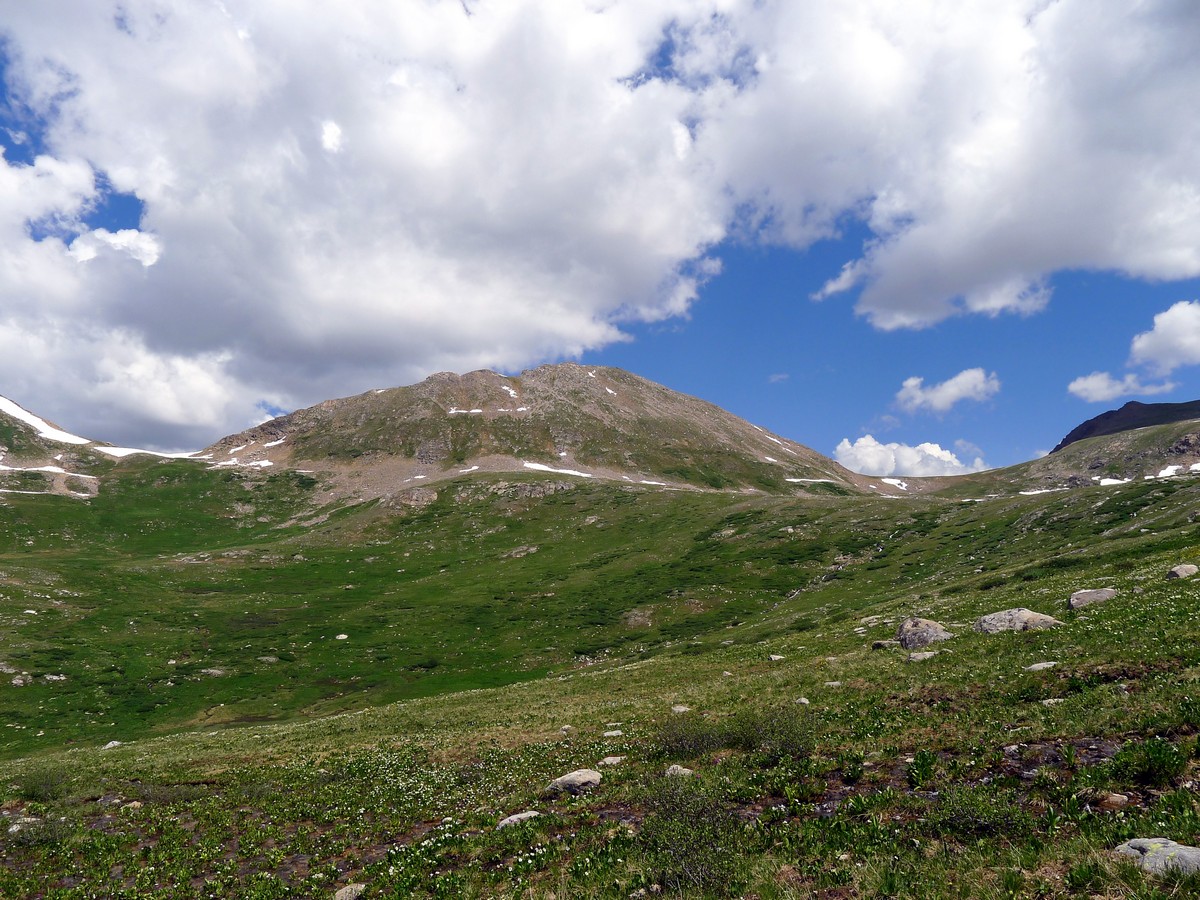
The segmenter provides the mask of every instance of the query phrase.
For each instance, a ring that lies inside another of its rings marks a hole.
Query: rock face
[[[898,628],[897,637],[901,647],[907,650],[916,650],[933,643],[950,639],[954,635],[949,632],[938,622],[928,619],[916,617],[911,617],[902,621]]]
[[[1092,604],[1106,601],[1111,599],[1117,595],[1117,591],[1112,588],[1101,588],[1076,591],[1070,597],[1068,603],[1070,609],[1078,609]]]
[[[1190,564],[1181,564],[1172,568],[1168,573],[1166,577],[1169,579],[1179,579],[1193,577],[1200,569],[1196,565]]]
[[[1023,631],[1045,629],[1061,625],[1060,621],[1050,616],[1035,612],[1025,608],[1014,608],[986,615],[977,619],[973,626],[976,631],[991,634],[1007,631]]]
[[[563,794],[578,795],[599,785],[602,779],[601,773],[592,769],[580,769],[559,777],[550,783],[545,789],[544,793],[551,796]]]
[[[1118,846],[1115,852],[1124,856],[1133,858],[1143,870],[1159,876],[1171,872],[1183,875],[1200,873],[1200,848],[1182,845],[1165,838],[1136,838]]]

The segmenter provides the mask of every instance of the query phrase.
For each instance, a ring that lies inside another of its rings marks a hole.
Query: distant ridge
[[[1181,403],[1159,403],[1147,404],[1132,400],[1118,409],[1110,410],[1084,422],[1067,434],[1051,452],[1056,452],[1078,441],[1093,437],[1108,435],[1150,426],[1170,424],[1200,418],[1200,400]]]

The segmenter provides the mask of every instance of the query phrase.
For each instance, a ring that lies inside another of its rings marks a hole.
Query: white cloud
[[[804,4],[767,0],[514,0],[504,3],[396,5],[392,0],[224,5],[165,0],[94,0],[63,17],[45,3],[9,4],[1,28],[10,95],[49,124],[38,137],[47,152],[30,167],[0,159],[0,287],[7,329],[27,335],[54,333],[43,372],[30,372],[21,357],[0,358],[0,383],[28,386],[20,400],[40,410],[59,401],[58,374],[71,364],[104,382],[110,350],[131,340],[154,358],[166,393],[190,390],[200,367],[224,395],[218,430],[238,425],[246,397],[276,396],[285,407],[422,377],[434,369],[514,368],[619,341],[623,324],[683,315],[717,267],[713,248],[732,234],[803,247],[860,218],[872,232],[862,251],[819,294],[861,290],[856,308],[880,328],[923,327],[952,314],[1033,313],[1049,302],[1048,275],[1065,268],[1114,270],[1156,280],[1200,276],[1200,118],[1184,116],[1200,78],[1195,5],[1013,0],[947,6],[937,2]],[[139,230],[92,231],[82,224],[99,198],[95,173],[147,204]],[[667,71],[648,71],[669,32],[674,53]],[[176,432],[167,408],[153,406],[165,434]]]
[[[848,469],[865,475],[884,476],[893,475],[919,477],[965,474],[987,470],[988,466],[979,455],[966,465],[952,452],[934,443],[925,442],[915,446],[899,443],[881,443],[868,434],[852,443],[845,438],[835,447],[835,459]]]
[[[1126,396],[1139,396],[1160,394],[1169,392],[1177,386],[1173,383],[1146,384],[1135,374],[1127,374],[1120,381],[1108,373],[1099,371],[1074,379],[1068,386],[1068,392],[1087,402],[1103,402]]]
[[[1143,366],[1165,376],[1181,366],[1200,364],[1200,301],[1181,301],[1155,316],[1153,328],[1134,337],[1131,347],[1131,363]]]
[[[943,382],[928,387],[924,387],[924,379],[916,376],[906,379],[896,396],[896,400],[900,407],[909,412],[927,410],[937,413],[944,413],[963,400],[984,401],[996,395],[1002,387],[996,373],[987,373],[983,368],[971,368],[963,371]]]

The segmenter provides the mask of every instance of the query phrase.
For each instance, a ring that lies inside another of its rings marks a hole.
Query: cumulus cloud
[[[1098,371],[1075,379],[1068,385],[1068,392],[1087,402],[1103,402],[1127,396],[1141,396],[1168,393],[1176,387],[1175,383],[1146,384],[1135,374],[1127,374],[1121,379],[1114,378],[1110,373]]]
[[[1181,301],[1155,316],[1153,328],[1134,337],[1131,347],[1131,362],[1163,375],[1169,374],[1177,368],[1200,363],[1200,301]]]
[[[971,368],[963,371],[943,382],[928,387],[924,387],[924,379],[916,376],[906,379],[896,397],[896,401],[903,410],[910,412],[927,410],[937,413],[947,412],[955,405],[963,400],[983,401],[995,396],[1002,387],[996,373],[987,373],[983,368]]]
[[[161,0],[95,0],[62,17],[46,4],[11,4],[0,27],[7,95],[25,118],[8,130],[43,150],[30,164],[0,158],[0,284],[6,328],[25,335],[54,334],[43,374],[30,373],[21,358],[0,358],[0,381],[39,411],[59,401],[58,372],[80,367],[78,408],[98,409],[114,401],[94,388],[124,364],[106,348],[137,344],[170,394],[218,392],[216,429],[231,430],[257,417],[257,402],[268,395],[287,407],[421,377],[435,369],[513,368],[621,341],[623,325],[684,315],[718,267],[719,244],[730,237],[802,248],[858,219],[871,233],[862,250],[819,294],[858,292],[857,310],[880,328],[924,327],[953,314],[1032,314],[1049,302],[1048,275],[1065,268],[1117,270],[1139,278],[1172,279],[1200,275],[1200,120],[1187,116],[1200,74],[1194,43],[1200,12],[1190,4],[1005,0],[985,4],[787,3],[780,0],[545,0],[397,5],[393,0],[233,5]],[[145,203],[137,228],[90,228],[87,223],[108,185]],[[163,440],[176,440],[167,406],[157,407]]]
[[[852,442],[844,438],[835,449],[835,459],[845,467],[861,474],[879,476],[902,476],[921,477],[965,474],[982,471],[988,468],[981,456],[977,456],[969,463],[963,463],[956,454],[934,443],[925,442],[914,446],[901,443],[881,443],[868,434]]]

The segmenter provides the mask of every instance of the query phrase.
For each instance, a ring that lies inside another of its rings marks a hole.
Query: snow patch
[[[607,393],[611,395],[616,396],[616,392],[610,388],[609,389],[606,385],[605,389]]]
[[[587,373],[588,377],[595,378],[596,378],[596,374],[595,371],[590,371]]]
[[[1092,476],[1092,480],[1098,482],[1100,486],[1115,486],[1129,483],[1131,479],[1125,479],[1105,478],[1098,476]]]
[[[36,429],[40,437],[62,443],[75,444],[79,445],[93,443],[90,439],[77,436],[53,427],[46,421],[24,409],[14,402],[0,395],[0,411]]]
[[[19,472],[43,472],[66,475],[74,477],[87,479],[96,480],[95,476],[86,475],[69,472],[58,466],[22,467],[11,467],[0,463],[0,471]]]
[[[458,470],[460,474],[465,474],[476,471],[480,468],[477,464],[472,466],[464,469]]]
[[[1168,478],[1176,475],[1183,469],[1183,465],[1171,465],[1158,472],[1156,477],[1161,478]]]
[[[640,483],[644,485],[661,486],[667,486],[667,484],[663,482],[648,480],[641,480]]]
[[[245,449],[251,445],[249,443],[231,449],[228,451],[228,455],[233,455]]]
[[[1058,492],[1067,490],[1066,488],[1060,487],[1059,488],[1045,489],[1040,489],[1024,491],[1019,492],[1020,495],[1030,496],[1054,492]]]
[[[523,466],[527,469],[552,473],[569,475],[586,478],[593,478],[592,474],[582,472],[575,470],[553,468],[543,464],[527,462],[523,462]]]
[[[117,458],[121,458],[134,454],[146,454],[169,459],[180,459],[197,458],[201,459],[210,458],[209,456],[197,457],[195,452],[184,452],[166,453],[135,448],[128,448],[101,446],[95,446],[89,449]]]
[[[826,478],[785,478],[785,481],[791,483],[837,483],[835,480]]]
[[[776,463],[779,462],[775,459],[769,456],[763,456],[764,460],[771,463]]]
[[[880,480],[886,484],[894,486],[902,490],[907,491],[908,488],[907,483],[899,479],[891,478],[884,478]]]
[[[270,448],[278,446],[284,444],[287,438],[281,438],[281,439],[263,444],[264,448]]]
[[[517,391],[509,385],[501,385],[501,389],[505,391],[511,398],[516,399],[518,395]]]
[[[459,409],[455,407],[452,407],[448,412],[449,415],[459,415],[466,414],[471,415],[478,414],[482,414],[483,410],[478,408],[472,409]]]

